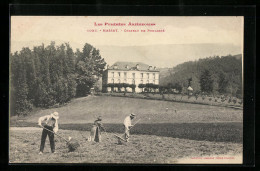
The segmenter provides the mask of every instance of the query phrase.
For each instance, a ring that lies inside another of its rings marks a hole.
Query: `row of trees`
[[[26,114],[34,107],[47,107],[52,106],[55,104],[61,104],[67,102],[72,98],[76,96],[85,96],[93,85],[101,75],[106,63],[100,55],[98,50],[89,44],[85,44],[82,51],[78,50],[74,53],[69,43],[63,44],[59,46],[55,46],[55,42],[51,42],[47,47],[43,45],[34,47],[33,50],[24,47],[21,51],[10,55],[11,72],[10,76],[11,90],[10,103],[11,115],[22,115]]]
[[[175,90],[176,90],[175,92],[181,92],[182,88],[181,85],[177,84],[174,85],[170,84],[166,85],[168,86],[161,86],[156,84],[150,83],[146,83],[148,84],[140,84],[139,83],[138,88],[142,89],[143,92],[157,92],[157,90],[162,93],[174,93],[174,89]],[[127,88],[131,88],[134,93],[135,91],[136,86],[135,84],[121,83],[109,83],[104,85],[103,86],[103,90],[106,90],[108,87],[111,88],[112,91],[114,91],[114,88],[117,88],[120,93],[122,88],[124,88],[124,92],[125,90],[126,92]]]
[[[164,72],[160,73],[160,84],[166,86],[170,83],[174,85],[178,83],[182,88],[183,91],[186,91],[190,81],[191,81],[191,85],[194,93],[201,93],[203,92],[207,94],[222,94],[230,96],[235,96],[241,99],[242,95],[242,55],[238,55],[234,56],[229,55],[221,57],[217,56],[201,59],[196,61],[192,61],[186,62]]]
[[[208,94],[212,94],[214,91],[214,84],[217,84],[217,89],[215,90],[219,93],[217,94],[230,94],[231,96],[235,96],[239,98],[242,98],[242,80],[241,82],[237,87],[233,87],[231,83],[229,82],[232,81],[228,79],[227,75],[223,72],[221,72],[217,75],[218,77],[217,81],[214,81],[214,78],[212,78],[212,74],[213,75],[209,70],[205,69],[200,76],[200,81],[199,79],[200,87],[200,91],[205,93]]]
[[[114,88],[117,88],[119,92],[121,92],[121,88],[125,88],[124,89],[125,92],[127,88],[131,88],[133,93],[134,92],[135,92],[136,85],[135,84],[121,83],[110,83],[103,85],[103,90],[107,90],[105,89],[109,87],[110,89],[111,87],[111,91],[114,91]]]

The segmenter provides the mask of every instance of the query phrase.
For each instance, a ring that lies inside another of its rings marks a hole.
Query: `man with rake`
[[[131,122],[135,117],[135,114],[133,113],[131,113],[130,116],[127,116],[124,121],[125,132],[124,135],[126,142],[130,141],[129,140],[131,126],[132,128],[133,126]]]
[[[44,149],[45,143],[45,142],[47,135],[48,135],[50,143],[51,151],[52,153],[56,153],[55,150],[54,133],[57,133],[58,129],[58,122],[59,116],[58,112],[54,112],[49,115],[44,116],[39,118],[38,123],[39,126],[47,129],[43,129],[41,139],[40,151],[39,154],[42,154]],[[42,127],[42,122],[44,121],[44,125]]]

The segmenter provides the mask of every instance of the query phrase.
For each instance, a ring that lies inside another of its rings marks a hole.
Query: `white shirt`
[[[131,120],[130,116],[127,116],[124,121],[124,125],[128,130],[130,125],[131,126],[132,126],[131,121]]]
[[[45,121],[47,123],[49,119],[51,119],[52,116],[50,115],[45,115],[47,116],[40,117],[38,121],[38,124],[41,125],[42,121]],[[53,132],[57,133],[58,129],[58,123],[57,119],[54,120],[56,120],[53,130]]]

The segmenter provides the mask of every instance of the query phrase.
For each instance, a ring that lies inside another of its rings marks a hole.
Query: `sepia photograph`
[[[99,164],[243,164],[243,82],[244,16],[10,16],[10,23],[9,90],[9,163],[68,163]]]

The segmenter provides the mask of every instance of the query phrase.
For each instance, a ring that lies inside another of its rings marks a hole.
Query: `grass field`
[[[49,141],[46,141],[44,153],[43,155],[38,155],[40,142],[41,130],[25,128],[27,129],[17,129],[11,131],[10,146],[10,162],[13,163],[89,163],[164,163],[182,163],[182,159],[190,159],[192,163],[192,158],[196,157],[221,156],[231,156],[237,159],[241,158],[242,150],[242,144],[234,143],[199,141],[175,138],[150,135],[132,135],[130,142],[127,144],[118,145],[117,142],[112,133],[103,134],[103,140],[101,143],[89,142],[84,139],[81,134],[87,137],[86,132],[82,132],[70,130],[61,130],[60,135],[67,137],[72,135],[82,145],[76,151],[68,153],[65,142],[56,137],[56,148],[57,154],[50,153]],[[216,159],[209,162],[223,162],[223,160],[216,160]],[[201,162],[205,162],[205,160],[201,160]],[[231,160],[230,162],[235,162]]]
[[[112,163],[155,163],[180,163],[182,159],[197,156],[242,156],[242,110],[238,110],[229,108],[203,105],[152,100],[119,97],[97,96],[90,96],[82,98],[75,99],[68,104],[58,108],[39,110],[24,118],[11,118],[11,127],[36,127],[38,118],[57,110],[60,114],[59,124],[61,129],[60,133],[66,137],[71,136],[79,141],[83,144],[77,152],[67,153],[64,143],[56,137],[56,146],[59,153],[50,155],[47,153],[42,156],[37,156],[39,147],[41,130],[21,128],[10,131],[10,162],[63,162]],[[128,145],[117,145],[113,135],[115,133],[119,134],[123,133],[123,128],[122,124],[125,117],[131,113],[132,112],[137,114],[136,120],[140,118],[142,119],[131,131],[132,134],[131,141]],[[95,118],[100,115],[103,117],[103,122],[109,135],[103,134],[104,140],[102,143],[98,143],[86,142],[80,133],[88,137],[91,126]],[[46,151],[49,151],[49,145],[46,143]]]

